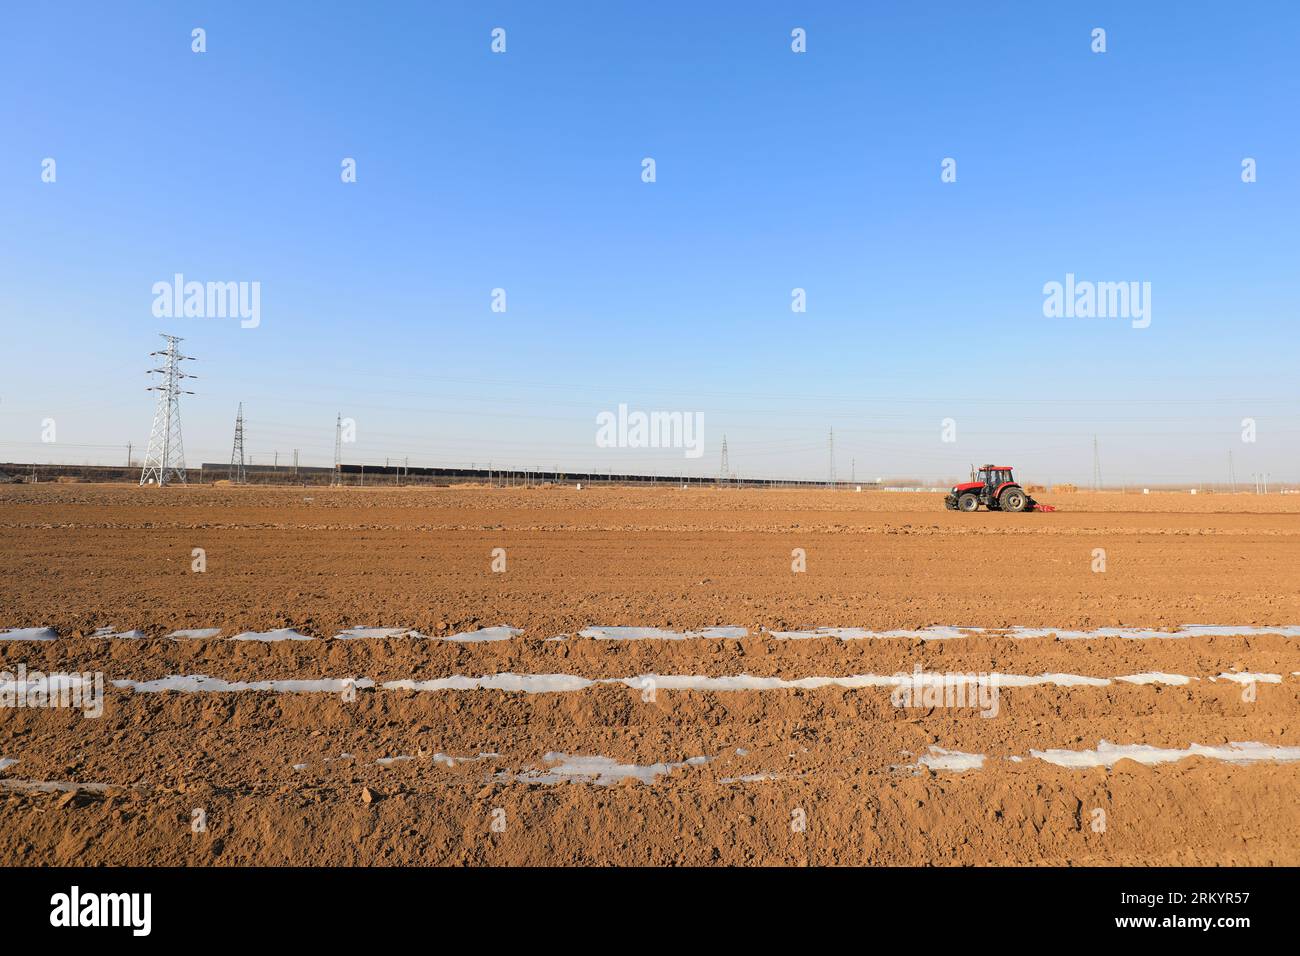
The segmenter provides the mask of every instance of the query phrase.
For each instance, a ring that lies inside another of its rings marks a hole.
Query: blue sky
[[[838,475],[950,477],[983,460],[1008,461],[1038,480],[1089,480],[1096,433],[1107,481],[1222,481],[1231,448],[1238,473],[1300,479],[1296,380],[1300,186],[1298,5],[1161,4],[901,3],[478,3],[434,4],[74,3],[7,5],[0,22],[0,460],[117,462],[147,442],[153,409],[145,371],[161,330],[184,336],[198,379],[182,405],[188,463],[228,460],[235,405],[244,401],[252,459],[330,463],[336,412],[358,423],[350,460],[716,473],[722,434],[741,474],[818,478],[827,474],[827,429],[835,428]],[[617,407],[702,413],[706,454],[596,447],[595,415]],[[261,325],[216,318],[154,318],[152,287],[179,272],[191,280],[261,282]],[[1152,283],[1151,321],[1044,318],[1042,287],[1065,278]],[[356,158],[358,182],[340,182],[342,158]],[[792,28],[807,30],[807,53],[790,51]],[[1241,182],[1242,158],[1257,160],[1258,182]],[[207,53],[191,52],[192,28],[207,30]],[[794,287],[807,289],[807,313],[790,311]],[[943,158],[957,160],[957,182],[939,181]],[[506,289],[508,311],[491,312],[491,289]],[[1107,30],[1105,54],[1090,51],[1092,28]],[[641,182],[642,158],[655,158],[657,182]],[[41,182],[43,158],[57,160],[57,182]],[[506,29],[507,52],[491,53],[494,27]],[[41,443],[43,419],[56,420],[57,442]],[[941,442],[942,419],[955,419],[957,442]],[[1257,442],[1240,441],[1245,417],[1257,421]]]

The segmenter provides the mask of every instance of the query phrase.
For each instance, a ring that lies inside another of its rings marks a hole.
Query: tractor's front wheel
[[[978,499],[973,493],[964,493],[958,499],[958,510],[965,512],[973,512],[977,510],[978,506]]]
[[[1003,511],[1015,513],[1021,512],[1026,509],[1028,502],[1027,496],[1023,490],[1013,488],[1007,490],[1000,498],[1000,506]]]

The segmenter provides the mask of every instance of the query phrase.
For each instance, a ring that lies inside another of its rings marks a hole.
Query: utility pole
[[[293,477],[296,481],[298,472],[299,450],[294,448],[293,455]]]
[[[1231,448],[1228,451],[1228,461],[1229,483],[1230,491],[1235,494],[1236,490],[1235,473],[1233,461],[1233,454]]]
[[[1097,436],[1094,434],[1093,443],[1093,491],[1101,491],[1102,482]]]
[[[127,461],[126,466],[129,470],[132,466],[132,452],[133,444],[130,442],[128,442],[127,449]]]
[[[336,419],[336,435],[334,455],[333,472],[331,482],[331,486],[341,486],[341,416],[340,412]]]
[[[181,370],[180,363],[194,358],[180,353],[176,345],[183,339],[160,332],[167,343],[166,349],[151,353],[151,357],[164,357],[163,367],[151,369],[148,374],[161,374],[161,381],[146,390],[159,392],[147,453],[140,480],[141,486],[154,482],[160,486],[175,481],[186,484],[186,478],[179,406],[180,394],[195,394],[181,388],[181,380],[196,377]]]
[[[238,407],[231,461],[228,477],[232,483],[242,484],[246,482],[242,401]]]

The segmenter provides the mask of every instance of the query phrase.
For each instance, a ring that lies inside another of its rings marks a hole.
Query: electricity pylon
[[[238,407],[237,417],[235,425],[234,440],[230,468],[228,477],[231,482],[241,484],[246,483],[246,477],[244,451],[244,425],[241,402]]]
[[[165,360],[162,367],[151,369],[150,374],[160,374],[163,378],[147,390],[158,392],[158,399],[148,448],[140,480],[141,485],[155,483],[160,486],[176,481],[186,484],[186,478],[179,406],[179,395],[195,393],[181,389],[181,380],[196,377],[181,370],[180,363],[194,358],[180,353],[177,347],[180,337],[160,333],[168,343],[166,349],[154,352],[151,356],[162,356]]]
[[[728,449],[726,437],[724,434],[722,443],[720,469],[718,483],[720,485],[729,480],[730,476]]]

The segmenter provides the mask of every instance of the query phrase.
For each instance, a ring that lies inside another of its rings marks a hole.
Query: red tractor
[[[1009,512],[1040,511],[1054,511],[1054,507],[1038,504],[1014,479],[1010,466],[983,465],[972,481],[955,485],[945,499],[945,506],[950,510],[973,512],[982,504],[989,510],[999,510]]]

